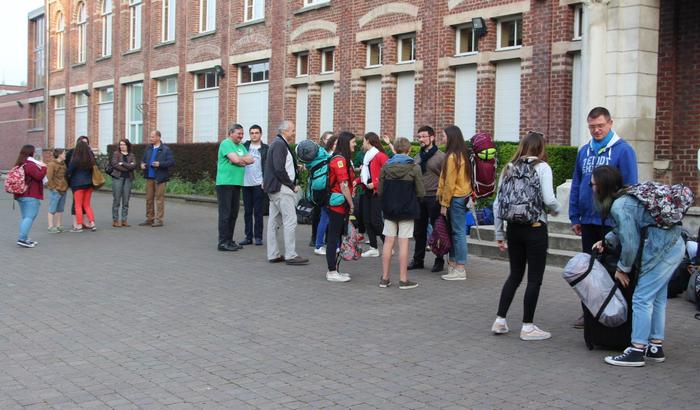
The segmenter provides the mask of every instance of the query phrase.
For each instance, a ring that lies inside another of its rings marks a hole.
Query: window
[[[78,6],[77,20],[78,30],[77,58],[77,63],[83,63],[86,61],[87,41],[87,15],[85,3],[81,2]]]
[[[54,97],[54,109],[65,109],[65,95],[59,95]]]
[[[335,71],[334,64],[334,49],[327,49],[321,51],[321,73],[329,73]]]
[[[573,36],[573,40],[581,40],[583,33],[583,4],[577,4],[574,9],[574,19]]]
[[[127,138],[133,143],[141,143],[143,134],[143,83],[139,82],[127,86],[127,134]]]
[[[215,72],[216,71],[213,70],[209,71],[200,72],[195,74],[195,91],[216,88],[218,87],[218,77]]]
[[[331,1],[329,0],[304,0],[304,6],[308,6],[318,4],[328,3]]]
[[[45,111],[45,106],[44,102],[34,103],[30,104],[30,113],[32,122],[31,129],[44,129]]]
[[[411,34],[413,35],[404,36],[398,37],[398,48],[397,55],[399,63],[406,63],[415,61],[415,35]]]
[[[87,106],[88,102],[88,98],[86,94],[83,92],[79,92],[75,94],[74,93],[75,99],[75,107],[78,107]]]
[[[142,9],[142,0],[129,0],[130,8],[129,6],[130,18],[129,45],[129,50],[137,50],[141,48],[141,41]]]
[[[177,77],[167,77],[169,78],[158,80],[158,96],[174,94],[178,93],[177,92]]]
[[[99,103],[106,103],[113,102],[114,100],[114,92],[113,87],[105,87],[107,88],[103,88],[99,89]]]
[[[518,17],[503,19],[498,22],[497,41],[497,49],[505,49],[518,47],[522,46],[522,17],[518,16]]]
[[[200,0],[200,32],[206,32],[215,30],[216,8],[216,0]]]
[[[269,61],[260,62],[245,64],[239,66],[239,84],[244,84],[260,82],[269,80]]]
[[[470,24],[467,26],[458,27],[456,31],[456,55],[461,55],[478,52],[478,41],[473,28]]]
[[[45,31],[45,19],[41,17],[33,20],[34,38],[33,62],[34,66],[34,88],[40,88],[44,87],[45,73],[44,59]]]
[[[162,31],[161,42],[167,42],[174,41],[175,37],[176,0],[162,0]]]
[[[305,76],[309,74],[309,54],[307,53],[301,53],[297,55],[297,77],[301,76]]]
[[[256,20],[264,18],[264,12],[265,4],[264,0],[245,0],[244,9],[244,21],[249,21]]]
[[[59,12],[57,16],[56,35],[56,69],[62,69],[64,65],[64,40],[65,24],[63,14]]]
[[[112,53],[112,29],[113,11],[113,7],[112,0],[103,0],[102,15],[102,57],[110,56]]]
[[[367,67],[379,66],[383,64],[383,45],[382,41],[375,41],[367,43]]]

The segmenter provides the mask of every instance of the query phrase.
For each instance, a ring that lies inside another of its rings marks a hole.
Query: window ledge
[[[516,46],[504,47],[495,49],[495,52],[501,52],[515,50],[520,49],[524,46],[521,45]]]
[[[83,63],[78,63],[71,65],[71,68],[78,68],[86,65],[86,62],[81,62]]]
[[[141,52],[141,48],[137,48],[139,49],[135,49],[127,51],[123,53],[122,52],[122,56],[125,56],[133,54],[139,53]]]
[[[64,68],[58,68],[60,69],[55,69],[50,72],[50,74],[59,73],[64,71]]]
[[[331,2],[330,1],[322,3],[308,5],[294,11],[293,14],[296,15],[300,14],[314,10],[330,7],[331,6]]]
[[[32,128],[27,130],[27,133],[42,132],[46,129],[42,128]]]
[[[205,37],[211,36],[215,34],[216,34],[216,30],[211,30],[209,31],[198,33],[190,37],[191,40],[193,40]]]
[[[237,24],[234,25],[233,28],[238,29],[265,23],[265,18],[258,18],[260,19],[255,19],[247,21]]]
[[[99,62],[109,60],[112,58],[112,55],[107,55],[109,56],[103,56],[97,59],[96,58],[96,62]]]
[[[173,45],[176,43],[175,40],[170,40],[168,41],[162,42],[155,44],[153,48],[155,49],[168,46]]]

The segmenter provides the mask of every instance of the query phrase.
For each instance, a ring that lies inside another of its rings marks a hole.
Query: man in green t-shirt
[[[234,251],[238,250],[243,247],[232,240],[239,209],[241,188],[244,182],[245,166],[254,162],[253,157],[248,152],[242,142],[244,131],[240,124],[234,124],[229,129],[228,137],[223,140],[220,144],[217,157],[216,189],[218,206],[218,251]]]

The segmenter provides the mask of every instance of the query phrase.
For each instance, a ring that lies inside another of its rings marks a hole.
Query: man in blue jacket
[[[169,170],[174,164],[174,160],[172,152],[169,147],[161,142],[161,133],[157,130],[153,130],[149,137],[149,145],[146,149],[142,159],[141,168],[144,172],[144,177],[146,180],[146,220],[138,225],[145,226],[159,227],[163,226],[164,206],[164,196],[167,182],[170,176]],[[157,212],[154,208],[154,201],[156,206]]]
[[[634,150],[631,146],[612,130],[613,122],[609,111],[603,107],[595,107],[589,113],[587,119],[591,140],[580,149],[577,156],[570,193],[569,214],[573,232],[582,237],[582,251],[590,254],[593,244],[603,239],[606,233],[610,231],[611,225],[609,220],[602,222],[599,213],[594,204],[591,177],[593,170],[600,166],[608,165],[617,168],[621,173],[624,185],[634,184],[638,182],[637,159]],[[583,315],[573,325],[577,328],[583,328]]]

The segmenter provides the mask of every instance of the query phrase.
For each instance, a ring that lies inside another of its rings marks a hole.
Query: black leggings
[[[374,194],[374,190],[367,190],[363,196],[363,214],[366,231],[366,235],[368,236],[370,246],[373,248],[378,248],[377,236],[381,237],[382,241],[384,241],[383,228],[383,221],[381,211],[382,204],[380,198]]]
[[[509,223],[507,230],[507,241],[510,265],[510,274],[503,286],[498,309],[498,316],[505,318],[518,287],[523,280],[526,264],[528,268],[528,280],[524,298],[523,323],[532,323],[537,303],[546,263],[548,243],[548,233],[546,224],[542,223],[540,227],[534,227],[528,224],[519,224]]]
[[[342,236],[347,226],[345,215],[333,211],[328,209],[329,222],[327,230],[326,243],[326,258],[328,267],[328,271],[332,271],[336,270],[337,257],[337,253],[336,251],[341,243]]]

